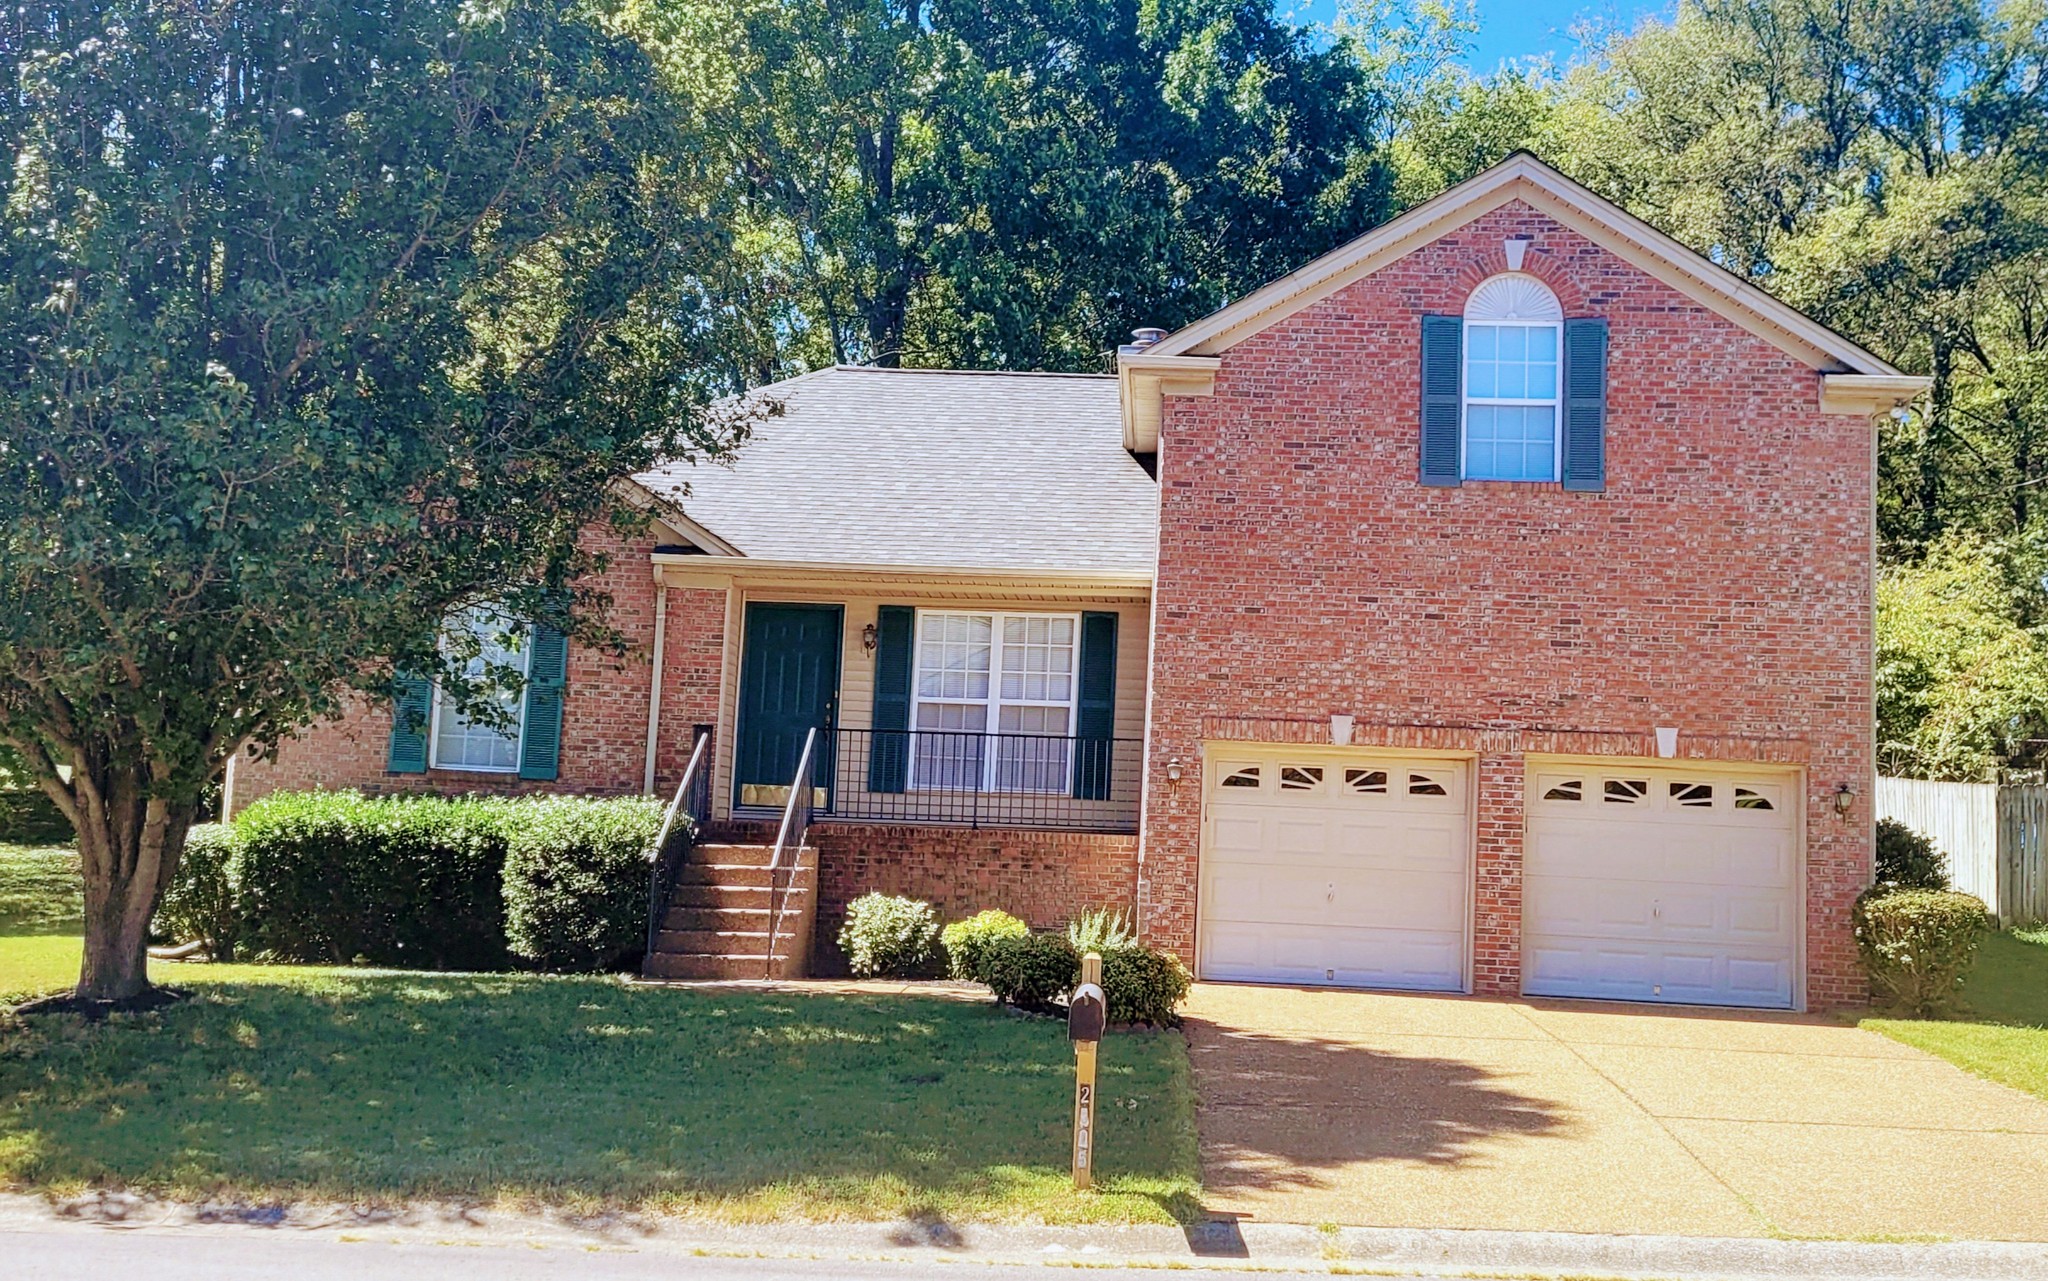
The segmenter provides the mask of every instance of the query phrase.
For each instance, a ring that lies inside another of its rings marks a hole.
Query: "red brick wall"
[[[989,908],[1007,911],[1039,929],[1059,928],[1083,909],[1105,906],[1129,911],[1136,903],[1136,836],[879,825],[826,824],[813,827],[810,840],[819,849],[820,891],[813,966],[822,973],[843,972],[844,959],[835,942],[850,900],[871,891],[908,896],[933,903],[942,919],[950,922]]]
[[[1682,756],[1806,763],[1808,997],[1815,1008],[1860,1001],[1865,993],[1847,923],[1848,904],[1868,878],[1872,775],[1872,427],[1861,417],[1819,413],[1819,376],[1797,360],[1517,201],[1485,215],[1225,352],[1212,398],[1169,398],[1160,454],[1162,506],[1142,911],[1148,933],[1193,958],[1201,786],[1166,787],[1166,761],[1196,762],[1202,741],[1246,734],[1326,740],[1330,713],[1357,716],[1356,744],[1417,745],[1437,727],[1479,754],[1475,975],[1482,992],[1519,990],[1522,756],[1569,740],[1609,753],[1650,755],[1652,726],[1679,726]],[[1460,312],[1472,286],[1504,267],[1503,238],[1533,236],[1527,268],[1553,285],[1569,316],[1607,316],[1611,331],[1607,492],[1567,494],[1554,485],[1478,483],[1442,490],[1418,484],[1419,315]],[[1828,795],[1843,781],[1860,793],[1849,822],[1833,816]]]
[[[569,651],[559,778],[548,782],[523,781],[512,775],[433,770],[423,774],[394,774],[385,769],[392,710],[387,702],[358,702],[340,719],[312,726],[282,745],[274,762],[237,761],[232,800],[237,810],[272,790],[355,788],[373,794],[417,792],[517,794],[543,792],[606,795],[639,793],[643,782],[656,591],[649,561],[652,538],[628,545],[607,532],[593,536],[612,557],[598,583],[612,598],[610,621],[630,642],[622,655],[572,643]],[[691,724],[717,719],[726,593],[714,590],[669,590],[662,720],[657,756],[657,791],[676,785],[689,749]]]

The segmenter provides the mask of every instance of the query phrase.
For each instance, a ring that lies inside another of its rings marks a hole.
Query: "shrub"
[[[1079,956],[1066,936],[1055,934],[1029,934],[991,939],[982,957],[983,980],[1001,1002],[1027,1009],[1044,1010],[1052,1007],[1069,993],[1078,980]]]
[[[1852,915],[1855,934],[1865,967],[1883,1000],[1919,1015],[1936,1011],[1953,999],[1973,964],[1981,936],[1989,922],[1985,905],[1974,896],[1948,891],[1875,886],[1856,899]]]
[[[1878,820],[1875,826],[1875,879],[1878,884],[1918,889],[1946,890],[1951,888],[1947,856],[1939,850],[1928,837],[1900,822],[1887,818]]]
[[[996,939],[1026,936],[1030,931],[1022,920],[1003,911],[984,910],[973,917],[947,925],[941,934],[951,978],[984,983],[983,968],[987,947]]]
[[[157,909],[152,926],[157,934],[178,943],[199,941],[214,961],[234,960],[240,920],[237,890],[239,842],[235,829],[228,824],[202,824],[191,828],[177,869]]]
[[[1108,1022],[1121,1024],[1138,1023],[1167,1026],[1177,1023],[1176,1007],[1187,997],[1193,978],[1177,955],[1136,943],[1102,953],[1103,973],[1102,982]]]
[[[253,804],[235,820],[240,849],[238,950],[275,961],[349,963],[355,961],[423,969],[495,969],[507,966],[502,879],[510,808],[521,803],[486,799],[421,797],[368,799],[352,792],[275,793]]]
[[[939,930],[937,916],[929,903],[869,892],[850,903],[847,918],[838,935],[838,943],[847,956],[852,974],[861,977],[917,977],[930,973],[936,959]]]
[[[512,953],[539,969],[561,972],[602,972],[645,948],[648,879],[646,853],[662,825],[663,806],[650,798],[599,800],[568,797],[547,797],[508,805],[505,825],[507,849],[503,878],[506,941]]]
[[[1110,952],[1135,945],[1136,937],[1123,913],[1109,908],[1100,908],[1084,912],[1069,923],[1067,937],[1078,955],[1093,951],[1106,955]]]
[[[75,840],[75,832],[69,821],[48,796],[38,788],[0,787],[0,842],[34,845],[67,845]]]

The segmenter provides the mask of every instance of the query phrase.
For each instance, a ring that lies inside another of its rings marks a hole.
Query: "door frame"
[[[842,601],[742,597],[740,603],[733,681],[733,721],[729,799],[730,811],[762,808],[743,804],[741,797],[742,782],[738,768],[739,749],[744,734],[745,698],[750,613],[757,606],[809,609],[834,614],[837,623],[832,651],[831,701],[833,708],[831,728],[837,724],[843,692],[846,603]],[[835,744],[827,735],[821,762],[826,772],[822,784],[814,784],[814,792],[821,798],[814,804],[817,813],[829,813],[833,794],[833,766],[836,760]],[[814,761],[814,771],[820,762]]]
[[[1460,984],[1455,993],[1469,995],[1473,992],[1476,895],[1479,756],[1478,752],[1437,749],[1408,749],[1369,745],[1300,744],[1207,739],[1200,744],[1198,849],[1196,862],[1195,939],[1195,974],[1201,982],[1206,961],[1208,908],[1211,885],[1208,868],[1214,818],[1209,801],[1216,784],[1219,754],[1299,757],[1303,759],[1340,762],[1435,761],[1460,766],[1465,776],[1463,827],[1465,840],[1465,874],[1462,881]],[[1409,989],[1347,989],[1353,990],[1413,991]]]
[[[1529,815],[1528,795],[1539,770],[1580,769],[1613,771],[1618,769],[1681,770],[1689,767],[1723,774],[1785,781],[1797,804],[1794,827],[1796,896],[1794,974],[1789,1012],[1802,1013],[1808,1009],[1808,916],[1811,894],[1808,847],[1811,812],[1809,767],[1804,764],[1677,757],[1608,756],[1584,754],[1530,754],[1524,756],[1520,881],[1526,894]],[[1521,964],[1527,929],[1527,914],[1518,912],[1517,954],[1522,980],[1517,989],[1526,984],[1526,966]],[[1669,1008],[1769,1010],[1773,1007],[1673,1004]],[[1600,1000],[1604,998],[1531,998]]]

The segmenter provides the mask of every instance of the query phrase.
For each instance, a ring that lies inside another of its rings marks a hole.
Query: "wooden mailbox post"
[[[1084,1190],[1091,1187],[1094,1150],[1094,1122],[1097,1109],[1096,1088],[1096,1052],[1106,1025],[1106,1005],[1101,986],[1102,961],[1098,953],[1090,952],[1081,959],[1081,980],[1069,1001],[1069,1033],[1076,1055],[1076,1081],[1073,1156],[1074,1188]]]

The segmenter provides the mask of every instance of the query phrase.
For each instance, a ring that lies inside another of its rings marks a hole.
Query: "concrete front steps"
[[[693,846],[679,874],[652,951],[642,964],[645,977],[679,979],[786,979],[806,976],[816,909],[816,850],[807,846],[793,852],[794,858],[771,872],[772,845],[707,843]],[[778,907],[782,913],[772,958],[769,954],[770,930]]]

